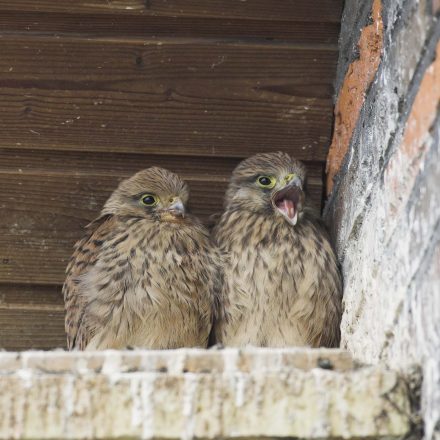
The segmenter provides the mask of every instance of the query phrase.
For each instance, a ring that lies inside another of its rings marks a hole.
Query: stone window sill
[[[397,373],[375,366],[357,366],[345,351],[324,349],[264,349],[251,348],[211,350],[187,349],[165,351],[43,352],[0,353],[0,438],[47,439],[76,438],[123,439],[134,438],[156,439],[290,437],[310,438],[399,438],[409,431],[409,402],[405,385]]]

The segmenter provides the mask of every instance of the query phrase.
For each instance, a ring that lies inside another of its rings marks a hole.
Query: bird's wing
[[[312,347],[338,347],[340,342],[340,324],[342,313],[342,280],[340,270],[331,242],[330,236],[323,220],[314,213],[307,212],[314,227],[314,236],[321,236],[320,245],[320,251],[325,257],[325,264],[323,273],[321,273],[318,283],[314,288],[318,295],[319,300],[315,306],[315,315],[321,319],[309,320],[308,324],[309,328],[309,342]]]
[[[76,349],[84,350],[91,337],[90,331],[84,325],[83,320],[87,305],[84,296],[81,291],[80,281],[81,277],[89,271],[95,264],[97,260],[102,246],[111,233],[114,229],[115,218],[109,215],[105,216],[101,216],[86,227],[87,232],[85,236],[75,244],[73,253],[66,270],[66,278],[63,288],[66,314],[65,319],[65,330],[67,334],[67,345],[69,350]]]

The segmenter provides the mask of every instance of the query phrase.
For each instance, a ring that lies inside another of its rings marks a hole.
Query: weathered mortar
[[[157,438],[161,439],[295,437],[308,439],[365,438],[399,438],[409,431],[409,404],[405,382],[394,372],[378,367],[355,366],[346,352],[337,350],[284,349],[208,350],[183,349],[170,351],[92,352],[41,352],[3,353],[0,357],[0,438],[46,439],[67,438]]]
[[[342,148],[347,152],[339,168],[334,190],[326,207],[325,215],[331,227],[345,279],[344,303],[345,309],[342,324],[342,345],[358,358],[372,362],[383,362],[406,373],[416,364],[422,365],[423,375],[422,410],[426,439],[440,439],[440,284],[440,195],[438,190],[440,179],[440,45],[440,23],[431,15],[435,5],[431,2],[410,0],[404,1],[382,1],[382,17],[384,24],[383,47],[380,64],[373,82],[368,90],[358,119],[348,140],[344,139]],[[346,2],[341,38],[341,49],[348,52],[360,36],[351,32],[354,26],[351,16],[356,16],[356,2]],[[343,87],[342,77],[349,68],[344,60],[352,60],[349,53],[341,54],[338,84]],[[357,14],[362,21],[356,24],[361,28],[369,24],[364,14]]]
[[[331,192],[333,185],[333,179],[340,168],[350,143],[365,97],[365,93],[372,81],[377,71],[379,65],[383,42],[383,25],[380,0],[374,0],[371,10],[369,24],[362,29],[357,47],[357,59],[350,63],[342,85],[339,90],[335,108],[335,124],[333,137],[328,156],[326,169],[327,173],[327,193]]]

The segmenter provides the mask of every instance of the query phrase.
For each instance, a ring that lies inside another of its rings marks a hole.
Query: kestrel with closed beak
[[[63,288],[66,312],[65,326],[68,349],[121,349],[129,347],[138,347],[154,349],[168,349],[182,347],[206,347],[218,298],[218,288],[222,285],[220,256],[211,242],[208,231],[195,217],[187,213],[188,187],[176,174],[158,167],[153,167],[139,172],[121,183],[106,202],[100,216],[88,225],[85,236],[76,243],[74,253],[67,268],[67,276]]]

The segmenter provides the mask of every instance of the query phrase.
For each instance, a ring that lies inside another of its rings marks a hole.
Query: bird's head
[[[234,171],[226,195],[226,208],[243,209],[265,215],[273,215],[280,216],[294,226],[300,217],[304,206],[305,197],[303,187],[306,173],[304,165],[300,162],[291,158],[288,154],[280,152],[253,155],[240,163]]]
[[[107,201],[102,212],[103,215],[109,214],[132,217],[140,217],[158,221],[181,222],[185,215],[185,206],[187,202],[189,193],[187,185],[179,176],[165,169],[157,167],[152,167],[141,171],[126,180],[122,181]]]

